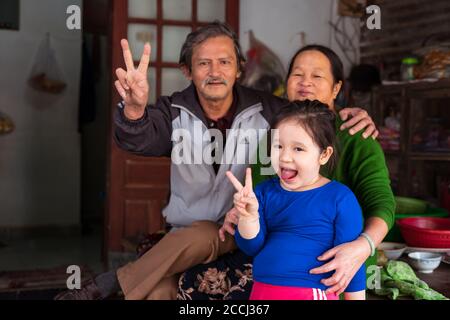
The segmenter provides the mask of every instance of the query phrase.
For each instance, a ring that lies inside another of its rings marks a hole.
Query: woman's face
[[[330,106],[331,109],[334,110],[334,100],[339,92],[342,82],[340,81],[334,85],[334,79],[332,74],[332,70],[330,62],[324,54],[315,50],[309,50],[300,53],[295,59],[292,70],[288,78],[287,85],[287,93],[289,101],[298,100],[317,100]]]

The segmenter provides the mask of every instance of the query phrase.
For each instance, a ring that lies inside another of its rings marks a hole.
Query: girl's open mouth
[[[297,176],[298,172],[297,170],[288,169],[284,168],[280,168],[280,175],[282,180],[287,181],[291,180]]]

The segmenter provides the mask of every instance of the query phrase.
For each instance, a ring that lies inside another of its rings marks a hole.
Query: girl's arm
[[[239,215],[238,227],[237,228],[238,231],[235,235],[235,239],[238,247],[248,255],[255,256],[261,249],[265,240],[266,229],[264,225],[264,220],[260,218],[259,210],[260,206],[259,204],[261,197],[259,190],[253,191],[251,169],[247,167],[245,182],[244,186],[237,180],[231,172],[227,172],[227,176],[237,191],[234,196],[234,206]]]
[[[258,234],[260,230],[260,226],[259,217],[251,218],[251,219],[240,217],[238,223],[238,229],[239,233],[243,239],[248,240],[254,239]]]
[[[241,232],[242,227],[240,227],[241,222],[239,222],[237,230],[235,234],[235,240],[238,247],[246,254],[250,256],[256,256],[260,252],[264,245],[266,237],[266,228],[264,222],[262,218],[258,221],[259,229],[256,235],[252,238],[248,239],[243,236]]]
[[[263,198],[261,190],[257,187],[255,190],[255,195],[257,199],[259,204],[258,215],[254,218],[246,218],[241,215],[238,222],[237,232],[235,234],[235,240],[238,247],[249,256],[256,256],[263,247],[265,242],[267,231],[264,216],[264,209]]]

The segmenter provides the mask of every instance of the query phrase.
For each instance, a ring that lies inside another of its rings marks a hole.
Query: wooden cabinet
[[[441,197],[444,186],[449,186],[450,176],[450,79],[431,82],[419,82],[384,85],[373,88],[373,103],[372,108],[377,125],[380,129],[380,143],[385,151],[386,161],[389,168],[393,188],[395,195],[410,196],[425,199],[439,206],[444,202]]]

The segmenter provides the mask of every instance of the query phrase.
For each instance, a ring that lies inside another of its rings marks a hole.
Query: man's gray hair
[[[187,36],[180,53],[179,64],[188,68],[190,73],[192,69],[192,62],[193,48],[208,39],[220,36],[227,36],[233,40],[236,57],[239,71],[242,71],[244,64],[246,60],[239,43],[236,33],[226,24],[222,22],[216,21],[196,30],[192,32]]]

